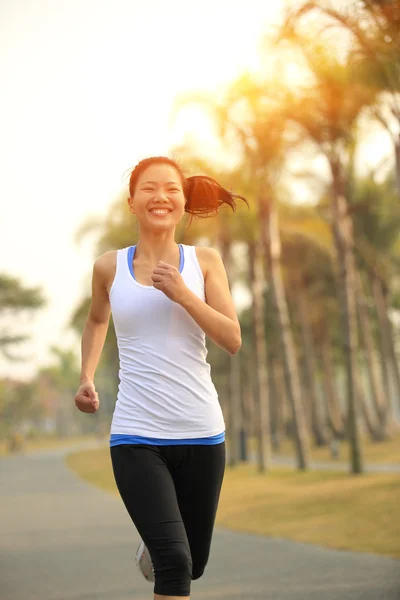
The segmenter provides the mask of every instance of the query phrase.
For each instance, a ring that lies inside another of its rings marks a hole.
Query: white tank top
[[[119,374],[120,382],[111,428],[111,435],[119,434],[134,435],[165,439],[187,439],[209,437],[225,432],[225,425],[216,390],[211,378],[210,367],[206,360],[207,350],[205,343],[205,334],[184,308],[172,301],[161,291],[151,286],[140,284],[134,277],[128,259],[132,254],[132,247],[118,250],[115,276],[109,295],[113,319],[117,337],[120,366]],[[195,247],[182,244],[183,256],[183,268],[180,274],[188,288],[205,302],[204,279],[196,254]]]

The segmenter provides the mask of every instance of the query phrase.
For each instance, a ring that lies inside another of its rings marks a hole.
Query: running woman
[[[165,157],[153,157],[141,161],[133,170],[130,177],[128,205],[138,222],[139,236],[137,245],[105,253],[94,262],[91,306],[82,336],[82,360],[81,383],[75,398],[76,408],[87,413],[97,412],[99,405],[94,379],[112,313],[117,338],[120,364],[118,395],[111,426],[110,449],[115,480],[123,502],[142,539],[137,554],[137,561],[147,579],[154,582],[154,600],[189,600],[191,581],[201,577],[208,560],[214,524],[225,467],[225,425],[216,390],[211,378],[205,342],[206,335],[229,354],[234,354],[241,348],[241,331],[220,253],[210,248],[175,243],[175,229],[186,212],[196,216],[214,216],[224,202],[235,209],[237,198],[245,199],[227,191],[211,178],[200,176],[186,178],[177,163]]]

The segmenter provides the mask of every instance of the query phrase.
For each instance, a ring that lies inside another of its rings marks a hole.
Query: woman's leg
[[[212,536],[225,467],[225,443],[214,445],[189,445],[180,448],[185,449],[184,461],[172,471],[180,510],[190,545],[193,566],[192,571],[192,579],[198,579],[203,573],[209,557]]]
[[[189,544],[179,508],[173,481],[165,460],[156,446],[134,445],[111,446],[111,456],[115,479],[122,499],[130,516],[149,551],[153,563],[155,578],[154,594],[156,599],[188,599],[190,594],[190,584],[192,576],[192,563]]]

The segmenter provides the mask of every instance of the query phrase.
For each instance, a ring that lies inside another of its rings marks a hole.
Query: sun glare
[[[93,255],[77,247],[74,239],[77,228],[91,215],[104,215],[125,183],[123,174],[144,156],[170,152],[171,147],[184,142],[190,135],[213,154],[218,154],[218,146],[211,126],[200,112],[186,110],[175,122],[170,115],[177,97],[189,91],[203,90],[216,97],[226,85],[244,71],[257,69],[259,45],[264,28],[278,22],[282,4],[248,0],[244,3],[233,3],[229,0],[205,0],[195,5],[182,0],[135,2],[128,0],[100,3],[95,0],[68,3],[20,0],[16,3],[9,2],[0,29],[4,51],[0,57],[0,79],[2,86],[0,125],[2,132],[0,197],[7,198],[7,208],[0,222],[0,253],[7,257],[6,270],[27,284],[41,286],[50,302],[32,325],[32,344],[26,350],[33,359],[24,364],[0,365],[4,372],[22,373],[46,361],[48,347],[65,337],[65,326],[85,289]],[[25,260],[28,246],[30,261]]]

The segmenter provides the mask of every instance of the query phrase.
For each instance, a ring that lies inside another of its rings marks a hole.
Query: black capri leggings
[[[214,445],[179,445],[163,446],[141,445],[119,445],[111,447],[111,457],[115,479],[119,492],[131,518],[148,549],[153,563],[155,578],[154,594],[189,597],[191,580],[198,579],[203,573],[208,560],[214,524],[225,467],[225,442]]]

